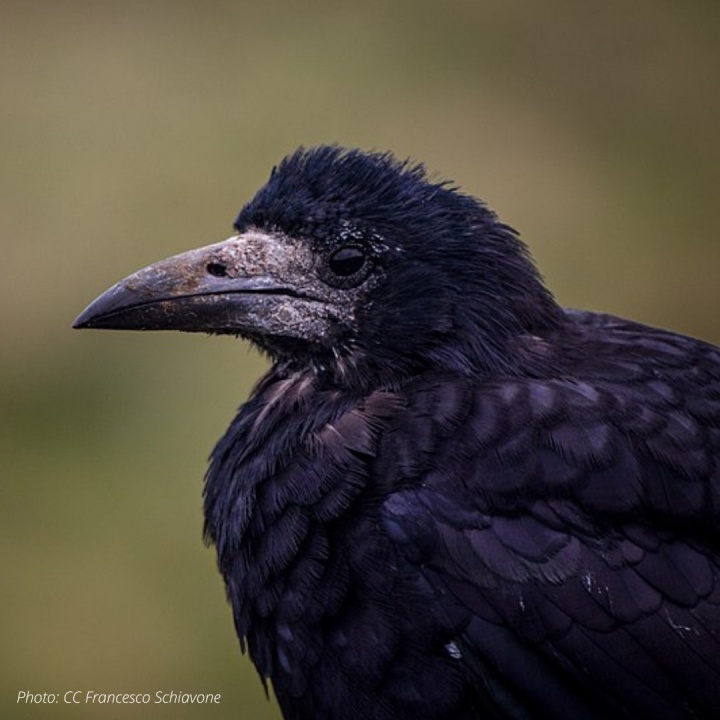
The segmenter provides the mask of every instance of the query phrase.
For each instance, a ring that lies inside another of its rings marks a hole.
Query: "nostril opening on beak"
[[[206,267],[207,272],[211,275],[217,277],[227,277],[227,268],[224,264],[217,262],[210,262]]]

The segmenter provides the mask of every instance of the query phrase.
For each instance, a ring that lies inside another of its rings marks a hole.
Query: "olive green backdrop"
[[[484,199],[521,232],[562,304],[611,311],[720,342],[720,43],[720,5],[717,1],[611,0],[602,3],[565,0],[294,2],[34,2],[0,3],[0,718],[71,718],[278,718],[247,659],[241,657],[212,553],[201,540],[201,489],[206,457],[264,366],[264,360],[242,342],[201,336],[70,331],[70,323],[89,301],[116,280],[155,259],[228,236],[236,210],[266,178],[273,163],[300,144],[334,142],[410,155]],[[20,690],[37,692],[221,692],[220,706],[121,707],[16,704]]]

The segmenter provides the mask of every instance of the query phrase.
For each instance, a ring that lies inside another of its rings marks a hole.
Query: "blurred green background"
[[[717,0],[580,3],[570,0],[293,2],[0,2],[0,319],[0,470],[3,484],[0,508],[0,718],[278,718],[276,707],[266,700],[249,661],[240,655],[213,554],[201,541],[201,487],[207,456],[265,363],[241,341],[170,334],[72,332],[69,325],[86,304],[116,280],[155,259],[227,237],[236,211],[264,181],[272,165],[298,145],[334,142],[410,155],[484,199],[521,232],[562,304],[610,311],[720,342],[718,314],[720,145],[720,5]],[[222,693],[220,706],[17,706],[18,691],[59,692],[76,689],[103,692],[177,691]]]

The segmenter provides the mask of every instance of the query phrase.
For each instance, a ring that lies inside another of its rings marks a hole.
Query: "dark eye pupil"
[[[334,252],[330,258],[329,263],[330,268],[334,274],[343,277],[348,277],[358,272],[364,266],[366,259],[364,253],[360,248],[354,247],[345,247]]]

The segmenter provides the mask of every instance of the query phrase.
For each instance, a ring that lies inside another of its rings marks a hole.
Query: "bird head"
[[[446,183],[429,180],[422,165],[396,161],[391,155],[324,146],[298,150],[274,168],[266,185],[242,208],[234,224],[234,233],[226,240],[162,260],[127,277],[94,301],[76,320],[74,327],[151,330],[171,329],[236,335],[249,339],[284,367],[307,367],[341,385],[390,383],[432,367],[465,374],[511,372],[523,347],[522,338],[540,337],[558,326],[562,313],[543,285],[522,241],[483,204]]]

